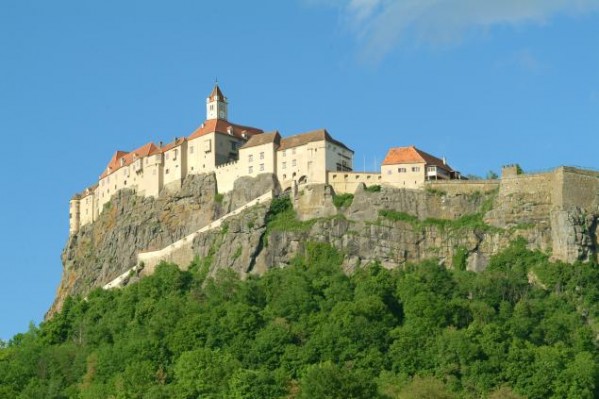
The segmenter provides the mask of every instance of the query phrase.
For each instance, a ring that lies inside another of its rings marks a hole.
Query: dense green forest
[[[599,372],[596,335],[599,312],[599,271],[597,265],[551,263],[544,254],[527,251],[523,242],[517,242],[492,259],[486,271],[478,274],[466,271],[459,258],[456,269],[450,271],[434,262],[409,265],[401,270],[387,270],[376,264],[366,265],[349,276],[340,268],[342,256],[326,244],[310,243],[292,265],[243,281],[224,269],[214,278],[206,278],[207,263],[197,260],[188,271],[180,271],[175,265],[161,264],[155,274],[125,288],[109,291],[95,290],[85,299],[69,298],[62,311],[51,320],[18,335],[0,348],[0,398],[238,398],[311,398],[599,398]]]

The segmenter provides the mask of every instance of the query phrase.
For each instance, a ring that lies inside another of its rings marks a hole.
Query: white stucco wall
[[[210,133],[205,135],[189,140],[187,146],[187,161],[186,174],[199,174],[212,172],[215,168],[215,133]]]
[[[421,188],[424,186],[425,178],[425,163],[410,163],[408,164],[384,165],[381,166],[381,182],[384,184],[399,188]]]

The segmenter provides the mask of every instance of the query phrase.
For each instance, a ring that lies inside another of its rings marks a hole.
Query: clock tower
[[[206,110],[207,120],[216,119],[228,120],[228,112],[227,107],[228,103],[226,97],[222,93],[217,83],[214,87],[206,101]]]

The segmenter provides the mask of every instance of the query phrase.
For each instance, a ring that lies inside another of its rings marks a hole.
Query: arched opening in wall
[[[300,177],[298,181],[299,184],[303,184],[307,183],[307,177],[308,176],[304,175]]]
[[[290,194],[292,189],[291,187],[287,187],[283,192],[284,195],[288,195]]]

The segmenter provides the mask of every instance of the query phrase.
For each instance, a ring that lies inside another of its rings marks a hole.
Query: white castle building
[[[283,138],[276,132],[265,133],[260,129],[228,122],[228,101],[216,84],[206,101],[206,120],[189,137],[179,138],[164,146],[149,143],[130,152],[116,151],[96,184],[73,197],[70,202],[70,233],[74,234],[84,225],[94,222],[115,193],[123,189],[132,189],[137,195],[157,197],[162,190],[177,191],[185,177],[192,174],[215,173],[218,193],[232,191],[235,180],[242,176],[256,176],[263,173],[270,173],[276,175],[282,187],[287,187],[294,183],[328,183],[328,171],[352,172],[354,152],[344,144],[332,138],[326,130],[322,129]]]
[[[336,140],[324,129],[307,132],[284,138],[276,131],[265,133],[260,129],[228,122],[228,101],[216,84],[206,101],[206,120],[188,137],[178,138],[166,145],[149,143],[130,152],[116,151],[100,176],[98,183],[75,195],[70,202],[70,233],[74,234],[83,226],[96,220],[113,195],[121,189],[132,189],[137,195],[156,197],[164,190],[176,192],[187,175],[215,173],[218,193],[224,193],[232,190],[237,179],[243,176],[255,176],[265,173],[274,174],[284,189],[296,184],[306,184],[323,183],[332,185],[336,193],[353,192],[359,184],[379,184],[408,189],[421,189],[428,181],[462,179],[460,173],[452,169],[443,158],[438,158],[412,146],[391,148],[382,163],[380,172],[352,172],[354,151],[341,142]]]

